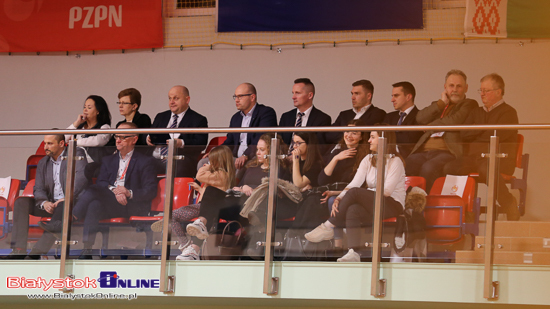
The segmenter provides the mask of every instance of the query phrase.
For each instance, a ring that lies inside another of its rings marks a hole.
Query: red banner
[[[0,0],[0,52],[20,52],[65,51],[115,49],[154,48],[163,46],[162,11],[162,0],[156,0],[41,0]]]

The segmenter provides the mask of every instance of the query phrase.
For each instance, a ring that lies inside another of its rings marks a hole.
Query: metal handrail
[[[252,133],[262,132],[264,133],[301,132],[343,132],[351,130],[349,126],[327,126],[325,127],[265,127],[243,128],[214,127],[210,128],[153,128],[131,129],[95,129],[91,130],[87,129],[66,129],[54,130],[50,129],[44,130],[0,130],[0,135],[47,135],[64,134],[68,135],[79,134],[111,134],[120,133],[155,134],[178,133]],[[429,126],[425,125],[407,126],[354,126],[353,131],[452,131],[493,130],[550,130],[550,124],[515,124],[513,125],[455,125]]]

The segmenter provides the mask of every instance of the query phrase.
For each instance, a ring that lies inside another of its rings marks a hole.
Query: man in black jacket
[[[189,91],[185,86],[175,86],[170,89],[168,96],[169,102],[169,110],[156,115],[151,128],[204,128],[208,127],[207,118],[191,109],[189,105],[190,100]],[[169,138],[176,140],[177,155],[184,155],[184,160],[177,163],[176,177],[195,177],[197,171],[196,167],[200,154],[206,146],[208,139],[208,134],[187,133],[183,134],[177,133],[172,133]],[[166,153],[166,148],[165,144],[160,146],[152,144],[151,135],[147,136],[147,144],[151,146],[157,146],[153,154],[154,158],[159,158]],[[157,164],[159,173],[164,172],[165,164]],[[158,163],[163,162],[159,160]]]
[[[347,126],[352,119],[361,119],[368,127],[378,123],[382,123],[386,114],[385,110],[375,107],[372,103],[372,99],[374,91],[374,86],[369,80],[360,80],[353,83],[351,93],[352,109],[346,110],[341,112],[333,124],[333,126]],[[333,144],[333,145],[338,143],[343,136],[343,132],[330,132],[326,134],[328,144]]]
[[[279,124],[280,127],[302,127],[325,126],[330,126],[331,122],[331,117],[313,106],[313,99],[315,95],[315,89],[314,85],[309,78],[299,78],[294,81],[294,85],[292,91],[293,96],[292,97],[295,108],[283,114],[280,119]],[[289,132],[285,132],[280,134],[284,142],[292,148],[292,141],[293,133]],[[321,148],[325,148],[326,143],[325,132],[318,132],[317,134],[318,142]]]
[[[391,101],[395,110],[395,111],[387,114],[383,122],[392,125],[417,125],[416,117],[418,110],[414,103],[416,92],[414,86],[409,82],[406,81],[393,84],[392,97]],[[399,154],[400,153],[404,159],[408,156],[412,149],[424,132],[422,131],[397,131],[396,136]]]

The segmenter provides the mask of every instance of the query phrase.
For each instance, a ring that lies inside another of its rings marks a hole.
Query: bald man
[[[189,90],[184,86],[179,85],[171,88],[168,95],[169,106],[169,110],[157,114],[151,127],[156,128],[204,128],[208,127],[207,118],[191,109],[189,106],[190,98]],[[187,134],[174,133],[170,134],[170,138],[175,140],[178,155],[184,155],[184,161],[179,161],[176,165],[176,177],[195,177],[197,170],[197,162],[201,152],[206,146],[208,139],[208,134],[195,134],[191,133]],[[147,144],[151,146],[157,146],[153,154],[158,159],[162,153],[163,145],[155,145],[152,143],[151,136],[147,136]],[[159,159],[158,164],[159,172],[165,171],[165,167]]]

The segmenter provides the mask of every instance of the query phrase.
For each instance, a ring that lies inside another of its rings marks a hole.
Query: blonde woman
[[[172,234],[179,239],[180,247],[182,253],[175,258],[178,260],[199,260],[200,247],[193,243],[190,236],[196,236],[197,229],[206,231],[206,225],[208,221],[212,221],[210,213],[216,211],[209,205],[204,206],[202,201],[212,199],[211,194],[215,197],[219,196],[218,192],[222,192],[225,198],[225,191],[232,187],[235,182],[235,167],[231,150],[226,146],[218,146],[211,151],[209,157],[211,162],[202,166],[197,172],[196,179],[205,186],[201,187],[195,182],[188,183],[196,190],[200,192],[200,197],[197,204],[182,207],[173,211],[171,224]],[[154,223],[151,227],[152,230],[158,232],[162,231],[162,220]],[[187,227],[187,234],[182,225],[196,217],[200,217]],[[200,239],[205,239],[206,237],[197,236]],[[203,211],[203,207],[208,209]],[[195,227],[190,229],[191,226]]]

